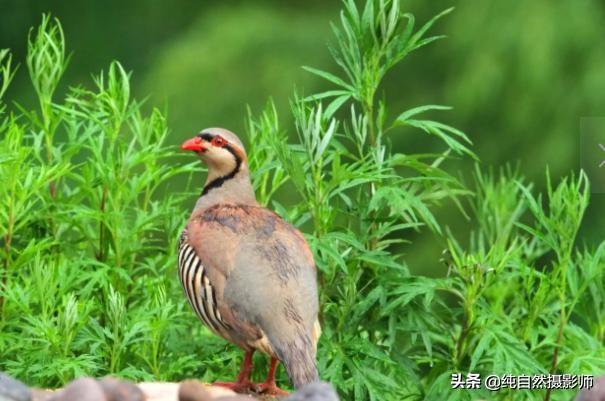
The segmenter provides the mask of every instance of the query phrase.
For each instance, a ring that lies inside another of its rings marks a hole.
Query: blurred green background
[[[21,66],[7,97],[33,108],[31,87],[23,60],[26,50],[26,32],[39,23],[43,12],[50,12],[62,21],[69,49],[74,53],[62,86],[90,83],[90,75],[104,69],[115,58],[133,73],[134,95],[167,111],[174,145],[207,126],[223,126],[242,133],[247,105],[258,112],[270,96],[277,102],[284,128],[292,132],[288,101],[294,89],[303,94],[327,88],[327,84],[299,68],[305,64],[338,73],[326,46],[332,39],[329,22],[338,19],[340,1],[285,1],[272,0],[250,1],[84,1],[0,0],[0,48],[10,48]],[[456,10],[438,23],[432,32],[449,36],[413,54],[390,74],[383,89],[393,113],[421,104],[447,104],[455,109],[435,118],[464,130],[472,139],[483,168],[519,163],[521,172],[540,189],[544,187],[546,166],[555,179],[580,168],[580,118],[605,116],[605,2],[596,0],[553,1],[545,0],[522,1],[518,0],[433,1],[409,0],[401,3],[421,23],[445,8],[456,6]],[[441,245],[429,232],[419,234],[411,248],[406,250],[412,270],[438,275]],[[595,193],[579,240],[591,246],[601,240],[605,231],[605,195]],[[440,150],[440,144],[417,134],[392,138],[394,146],[402,152]],[[439,214],[460,238],[465,238],[466,222],[452,205],[445,205]],[[451,171],[470,181],[471,160],[462,160]]]

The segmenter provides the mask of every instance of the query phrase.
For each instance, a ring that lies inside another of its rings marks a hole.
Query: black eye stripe
[[[209,142],[212,141],[212,140],[214,136],[208,133],[202,133],[198,134],[198,137]]]
[[[225,145],[225,147],[229,147],[229,144],[227,140],[219,136],[208,133],[203,132],[199,134],[196,136],[206,141],[210,142],[214,141],[212,140],[217,137],[221,139]],[[232,149],[228,149],[231,151],[232,151]]]

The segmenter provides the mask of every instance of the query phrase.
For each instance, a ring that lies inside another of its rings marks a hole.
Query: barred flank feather
[[[206,326],[214,332],[220,335],[230,327],[223,320],[216,303],[216,298],[214,290],[209,281],[206,274],[205,269],[192,247],[182,240],[179,250],[178,256],[179,270],[179,276],[182,286],[191,306],[198,317]]]

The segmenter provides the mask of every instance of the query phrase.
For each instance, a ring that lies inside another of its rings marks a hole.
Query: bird
[[[244,357],[239,374],[234,382],[215,382],[239,393],[252,392],[273,395],[288,394],[276,385],[275,376],[278,363],[282,363],[295,389],[319,379],[316,361],[317,345],[321,330],[318,318],[319,307],[316,265],[310,248],[302,233],[279,216],[257,202],[250,176],[247,154],[241,140],[231,131],[221,128],[207,128],[182,144],[181,149],[195,152],[208,169],[206,181],[180,237],[178,249],[178,267],[179,277],[186,296],[197,317],[214,333],[243,349]],[[265,354],[270,358],[268,375],[264,383],[255,384],[250,380],[255,350]]]

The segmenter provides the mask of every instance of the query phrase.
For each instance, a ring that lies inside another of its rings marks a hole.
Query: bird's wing
[[[262,337],[262,333],[255,327],[235,317],[232,310],[224,300],[224,291],[227,279],[232,269],[234,249],[237,245],[237,240],[225,226],[209,223],[208,218],[205,213],[198,213],[194,212],[183,231],[179,253],[179,269],[183,286],[192,307],[198,316],[212,331],[245,348],[248,342]]]
[[[218,205],[192,216],[187,227],[187,242],[195,251],[204,267],[208,281],[214,290],[217,308],[226,324],[237,328],[232,335],[248,342],[257,340],[266,334],[272,337],[276,332],[282,337],[294,337],[301,331],[312,332],[316,322],[318,306],[316,276],[312,253],[300,232],[269,210],[256,206],[230,205]]]

